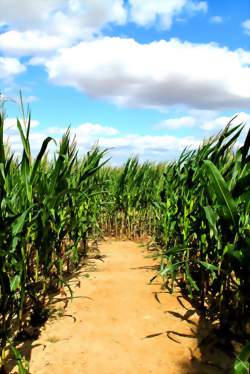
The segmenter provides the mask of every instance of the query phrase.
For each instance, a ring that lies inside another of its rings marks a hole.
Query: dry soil
[[[219,369],[210,365],[199,365],[199,355],[195,333],[195,322],[197,318],[195,314],[188,319],[181,319],[191,308],[184,299],[180,299],[176,294],[172,295],[162,288],[160,279],[152,284],[148,282],[155,274],[156,261],[150,258],[146,248],[131,241],[114,241],[108,240],[102,244],[100,249],[105,258],[95,260],[70,281],[75,297],[64,310],[64,302],[55,303],[57,309],[53,318],[46,323],[38,340],[30,343],[30,374],[140,374],[221,373]],[[192,351],[196,358],[192,358]],[[184,308],[180,303],[184,303]]]

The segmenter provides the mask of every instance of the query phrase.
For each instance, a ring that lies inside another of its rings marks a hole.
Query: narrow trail
[[[70,279],[76,298],[68,304],[63,316],[53,319],[46,324],[42,331],[40,338],[33,343],[31,354],[30,374],[148,374],[209,373],[205,368],[193,367],[191,360],[190,349],[195,349],[197,343],[190,330],[194,325],[183,321],[167,311],[184,315],[187,311],[179,303],[176,296],[171,295],[161,288],[160,283],[149,285],[149,280],[155,273],[155,263],[152,258],[146,258],[147,253],[146,249],[132,242],[126,241],[108,241],[101,245],[101,253],[105,256],[104,261],[95,260],[96,270],[90,271],[87,279],[86,272],[79,275],[77,279]],[[168,338],[166,331],[173,331],[188,336],[171,335],[178,343]],[[218,373],[214,369],[209,372]],[[78,278],[80,282],[77,288]]]

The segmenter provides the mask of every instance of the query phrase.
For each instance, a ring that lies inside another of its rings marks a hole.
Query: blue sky
[[[3,95],[16,99],[21,88],[25,101],[31,105],[33,124],[31,139],[34,152],[38,150],[43,138],[50,134],[57,140],[69,124],[72,128],[72,133],[76,134],[79,148],[83,152],[98,140],[101,146],[112,148],[113,163],[119,163],[132,154],[139,154],[141,160],[149,159],[160,161],[176,158],[184,147],[196,148],[205,137],[220,130],[236,112],[240,114],[235,122],[245,121],[249,127],[250,120],[250,4],[248,0],[207,1],[189,0],[38,0],[32,3],[28,0],[0,0],[0,89]],[[15,118],[18,113],[18,105],[9,101],[6,106],[8,117],[6,121],[6,135],[14,150],[19,151],[20,144],[15,125]]]

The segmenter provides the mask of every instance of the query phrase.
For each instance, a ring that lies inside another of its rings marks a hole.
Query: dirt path
[[[178,302],[176,296],[172,296],[161,289],[159,284],[148,285],[148,281],[156,272],[152,269],[156,263],[151,259],[144,257],[148,254],[145,249],[132,242],[111,241],[101,245],[101,253],[106,256],[103,262],[97,261],[97,270],[89,273],[89,279],[82,273],[80,277],[80,288],[76,284],[77,280],[72,278],[71,283],[75,285],[75,296],[85,296],[73,299],[64,312],[66,315],[51,321],[46,324],[39,339],[33,343],[30,368],[32,374],[149,374],[208,373],[205,369],[196,369],[191,365],[189,348],[195,349],[196,339],[191,337],[190,329],[193,325],[179,319],[168,311],[184,315],[186,311]],[[166,331],[172,331],[188,335],[187,337],[170,335],[180,343],[175,342],[167,337]],[[155,298],[157,292],[158,302]]]

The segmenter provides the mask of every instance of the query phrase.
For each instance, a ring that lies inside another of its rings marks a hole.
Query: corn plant
[[[30,133],[31,115],[23,115],[23,126],[17,118],[17,126],[22,144],[22,157],[16,157],[4,142],[4,110],[0,108],[0,303],[0,371],[4,374],[8,352],[12,351],[17,360],[20,373],[27,372],[28,365],[15,348],[15,337],[28,326],[44,322],[48,316],[46,300],[50,290],[58,291],[63,287],[68,287],[64,275],[78,267],[87,254],[89,240],[95,240],[105,235],[135,239],[147,236],[154,239],[159,249],[160,273],[166,285],[170,282],[171,290],[177,283],[205,317],[219,324],[222,330],[246,336],[250,312],[250,214],[250,131],[241,147],[235,151],[235,145],[243,131],[243,125],[233,126],[231,122],[217,135],[206,140],[198,150],[184,150],[177,161],[168,164],[140,163],[137,157],[130,157],[122,167],[107,166],[106,151],[94,146],[83,158],[78,155],[76,139],[71,140],[70,129],[65,132],[52,159],[48,158],[48,146],[55,140],[49,137],[44,140],[36,157],[32,155],[29,138]],[[247,363],[246,349],[239,358]],[[239,359],[235,365],[240,370]]]
[[[159,244],[163,247],[162,263],[160,273],[166,281],[171,278],[173,286],[178,277],[179,282],[203,313],[213,321],[219,320],[221,328],[227,330],[232,329],[235,323],[235,330],[245,332],[249,317],[250,300],[248,291],[250,284],[249,269],[250,223],[249,215],[250,199],[250,159],[249,155],[250,137],[249,132],[242,147],[234,152],[233,147],[243,129],[241,125],[233,126],[229,123],[221,133],[205,142],[197,151],[184,151],[178,160],[165,169],[165,185],[161,195],[162,214],[156,238]]]
[[[98,202],[96,196],[102,195],[102,185],[97,192],[93,181],[94,176],[106,161],[102,161],[106,151],[100,151],[96,146],[82,159],[77,157],[76,146],[75,142],[70,140],[70,130],[66,132],[60,143],[58,152],[50,162],[46,153],[49,143],[54,140],[49,137],[44,140],[40,150],[34,160],[31,153],[29,139],[31,118],[30,113],[23,127],[17,118],[17,124],[23,148],[21,159],[15,157],[3,143],[4,125],[4,117],[1,112],[0,119],[0,224],[1,228],[0,237],[0,353],[1,360],[0,367],[4,373],[6,357],[6,350],[11,348],[12,352],[16,352],[14,341],[15,336],[30,323],[34,324],[43,322],[47,318],[46,307],[46,297],[50,289],[59,290],[65,284],[64,275],[65,271],[76,267],[80,263],[82,256],[86,256],[88,235],[94,235],[98,230]],[[84,241],[84,251],[81,250],[81,241]]]
[[[138,158],[134,157],[127,160],[126,164],[119,168],[109,168],[102,171],[106,177],[107,200],[110,203],[105,205],[102,214],[102,220],[107,233],[113,232],[114,235],[119,237],[138,238],[147,234],[152,235],[154,231],[156,219],[156,210],[153,205],[158,199],[161,188],[163,165],[155,165],[148,162],[139,165]]]

